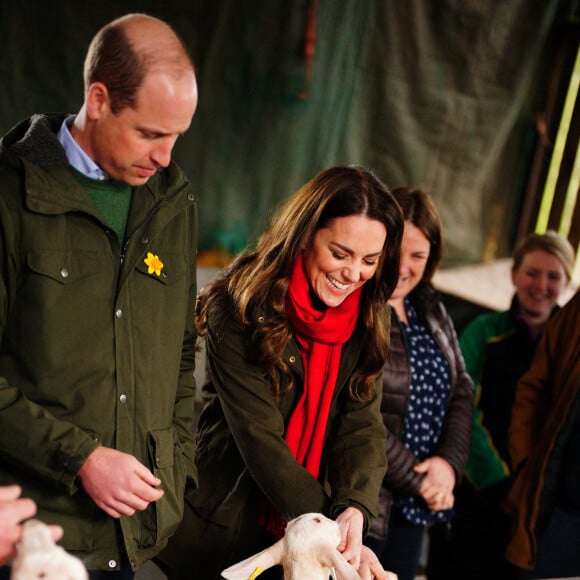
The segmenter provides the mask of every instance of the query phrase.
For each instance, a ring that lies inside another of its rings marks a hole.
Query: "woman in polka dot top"
[[[398,284],[389,301],[392,310],[391,341],[389,354],[384,370],[381,412],[387,429],[386,451],[388,466],[379,497],[379,514],[365,542],[377,553],[384,567],[397,573],[400,580],[412,580],[415,576],[420,557],[425,526],[448,520],[453,516],[454,488],[465,470],[469,449],[472,414],[472,384],[463,361],[452,320],[430,282],[442,256],[441,222],[437,211],[429,195],[420,189],[398,188],[392,192],[402,208],[405,219]]]

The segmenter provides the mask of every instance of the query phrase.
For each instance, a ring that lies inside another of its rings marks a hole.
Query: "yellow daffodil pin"
[[[159,259],[158,255],[154,255],[154,254],[148,251],[147,257],[144,262],[148,267],[148,273],[151,274],[155,273],[157,276],[161,276],[161,271],[164,266],[163,262]]]

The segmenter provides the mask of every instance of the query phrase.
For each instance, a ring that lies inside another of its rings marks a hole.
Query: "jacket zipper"
[[[164,204],[178,195],[179,193],[190,185],[189,180],[185,180],[183,184],[170,195],[165,197],[154,206],[153,206],[149,212],[127,237],[126,241],[123,245],[120,255],[120,266],[122,267],[126,255],[127,249],[136,231],[140,230],[142,226],[146,224],[159,209]]]

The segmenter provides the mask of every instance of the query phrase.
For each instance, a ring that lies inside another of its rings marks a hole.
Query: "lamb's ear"
[[[329,547],[321,547],[319,557],[321,564],[334,568],[336,573],[337,580],[361,580],[360,576],[353,566],[349,563],[337,549]]]
[[[253,580],[259,576],[263,571],[282,562],[283,548],[283,540],[279,540],[278,542],[258,553],[240,562],[229,567],[221,572],[221,576],[228,580]]]

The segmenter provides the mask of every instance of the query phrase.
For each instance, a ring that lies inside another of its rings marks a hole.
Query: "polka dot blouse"
[[[403,431],[403,441],[406,447],[410,449],[419,460],[425,459],[433,454],[442,431],[451,381],[449,363],[424,324],[418,317],[415,309],[410,300],[405,298],[405,307],[409,324],[405,328],[405,336],[409,357],[411,384]],[[452,516],[453,510],[431,512],[420,497],[395,496],[395,502],[404,517],[413,524],[421,525],[448,520]]]

